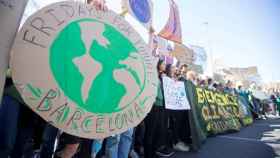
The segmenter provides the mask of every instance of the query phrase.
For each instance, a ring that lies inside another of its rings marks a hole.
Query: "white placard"
[[[165,105],[166,109],[175,110],[186,110],[190,109],[190,105],[187,99],[184,83],[180,81],[176,81],[168,77],[163,77],[163,85],[165,101]]]

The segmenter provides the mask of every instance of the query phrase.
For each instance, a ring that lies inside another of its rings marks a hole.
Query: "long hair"
[[[160,59],[159,60],[157,64],[157,72],[160,73],[160,68],[161,64],[165,63],[164,62],[164,60]]]
[[[13,80],[11,78],[7,77],[6,78],[4,87],[5,89],[13,85]]]
[[[164,72],[165,71],[161,72],[160,68],[161,66],[164,62],[164,60],[160,59],[159,60],[157,64],[157,70],[158,76],[161,80],[161,76]]]
[[[166,75],[171,78],[172,78],[172,64],[167,64],[166,67]]]

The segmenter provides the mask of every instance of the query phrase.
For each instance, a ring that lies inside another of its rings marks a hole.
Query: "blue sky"
[[[181,17],[184,43],[189,44],[193,44],[203,46],[213,54],[213,58],[222,58],[227,65],[232,66],[244,67],[249,66],[258,66],[261,75],[265,81],[280,80],[280,66],[279,62],[280,56],[280,0],[175,0],[179,6]],[[154,4],[154,26],[157,32],[163,27],[167,20],[169,11],[168,0],[153,0]],[[120,13],[120,0],[107,0],[109,8],[114,10]],[[145,37],[144,33],[145,29],[131,17],[127,17],[128,21],[132,23],[139,32]],[[44,1],[40,0],[35,0],[41,7],[47,4],[59,0],[48,0]],[[208,21],[208,26],[202,24]],[[34,11],[29,11],[29,15]]]
[[[221,58],[230,66],[234,66],[243,67],[257,65],[261,75],[265,81],[276,80],[280,80],[280,65],[279,61],[280,57],[280,0],[176,0],[180,8],[184,42],[188,44],[196,44],[204,46],[209,49],[209,47],[215,59],[216,58]],[[163,26],[168,15],[168,2],[164,0],[154,0],[155,6],[155,25],[158,29]],[[208,28],[204,23],[208,21]]]

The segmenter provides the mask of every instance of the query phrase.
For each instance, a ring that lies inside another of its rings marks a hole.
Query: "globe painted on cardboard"
[[[69,23],[58,35],[52,43],[50,49],[49,62],[51,71],[59,87],[68,98],[82,108],[90,112],[97,113],[112,113],[117,112],[130,105],[140,95],[144,88],[145,80],[145,76],[140,73],[127,64],[132,60],[143,65],[143,72],[145,69],[143,59],[139,56],[137,50],[131,41],[123,35],[116,29],[112,26],[94,19],[83,19]],[[128,86],[134,85],[135,88],[133,96],[128,96],[129,99],[123,100],[128,92]],[[125,75],[130,77],[133,81],[125,82],[120,77],[125,74]]]

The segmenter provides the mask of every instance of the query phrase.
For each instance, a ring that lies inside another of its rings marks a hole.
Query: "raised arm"
[[[104,0],[87,0],[87,3],[91,5],[96,6],[94,7],[98,10],[107,11],[108,9],[106,5],[106,1]]]

